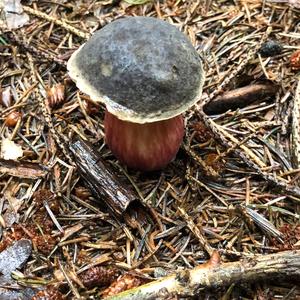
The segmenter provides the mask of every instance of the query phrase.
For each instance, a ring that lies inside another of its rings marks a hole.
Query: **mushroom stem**
[[[182,115],[177,116],[170,119],[151,123],[139,124],[121,120],[116,117],[107,111],[106,110],[104,123],[106,143],[118,160],[131,168],[143,171],[150,171],[162,169],[164,167],[173,159],[174,159],[178,151],[184,135],[184,124]]]

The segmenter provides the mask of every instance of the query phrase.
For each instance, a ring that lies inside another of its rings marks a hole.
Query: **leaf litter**
[[[298,156],[299,140],[298,115],[294,108],[298,106],[297,86],[300,78],[292,54],[299,50],[299,11],[296,1],[184,1],[180,0],[152,1],[134,6],[127,1],[71,1],[67,2],[43,1],[22,1],[24,13],[30,16],[29,22],[22,24],[19,29],[7,31],[0,36],[0,94],[5,96],[0,97],[1,135],[10,137],[11,141],[22,147],[23,153],[18,162],[7,161],[8,165],[1,164],[0,185],[0,220],[8,209],[5,191],[22,204],[18,208],[19,220],[7,227],[1,222],[1,255],[23,236],[33,242],[33,251],[26,264],[14,276],[14,285],[42,288],[33,299],[47,295],[48,299],[62,294],[67,298],[100,299],[109,283],[113,283],[111,290],[121,291],[121,287],[130,282],[141,284],[155,279],[156,273],[170,274],[183,269],[191,269],[206,262],[215,249],[219,249],[223,263],[254,255],[276,253],[283,250],[299,250],[299,202],[300,198]],[[277,85],[278,89],[268,97],[231,107],[205,118],[197,105],[185,114],[187,125],[185,141],[176,159],[162,172],[143,174],[126,169],[116,161],[105,145],[103,124],[104,108],[101,104],[96,106],[87,96],[79,92],[67,76],[65,65],[68,58],[93,32],[119,17],[136,15],[153,16],[170,22],[186,33],[203,59],[206,71],[206,79],[202,101],[208,102],[222,98],[223,92],[230,93],[245,87]],[[99,196],[89,190],[79,172],[69,146],[74,137],[91,142],[100,152],[101,157],[122,183],[135,192],[139,199],[149,206],[150,218],[124,220],[111,214]],[[240,296],[251,299],[256,297],[297,299],[300,294],[299,288],[294,281],[270,280],[234,285],[206,292],[209,297],[232,299]],[[5,120],[12,111],[22,112],[22,118],[13,127],[5,126]],[[83,285],[85,272],[91,272],[85,277],[92,282],[99,282],[99,277],[107,275],[106,284]],[[270,55],[260,54],[260,48],[271,50],[270,41],[275,41],[278,46]],[[123,275],[116,279],[116,273]]]

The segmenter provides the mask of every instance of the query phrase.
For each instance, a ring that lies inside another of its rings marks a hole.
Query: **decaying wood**
[[[265,100],[266,98],[274,96],[278,90],[278,86],[270,83],[268,84],[255,84],[243,87],[230,91],[224,93],[214,99],[208,103],[203,107],[204,112],[209,115],[214,114],[224,113],[228,110],[234,110],[238,108],[242,108],[254,102],[261,101]]]
[[[78,139],[69,145],[72,152],[79,171],[82,177],[95,195],[101,196],[103,201],[109,206],[111,210],[119,215],[123,214],[131,203],[138,200],[137,198],[129,188],[122,184],[109,168],[107,168],[99,153],[90,143]]]
[[[43,177],[48,173],[47,169],[43,166],[39,164],[35,163],[22,161],[8,160],[0,159],[0,173],[22,178],[28,178],[35,179]]]
[[[211,288],[215,289],[236,283],[247,282],[251,282],[277,278],[281,276],[292,276],[300,279],[300,251],[287,251],[276,254],[262,255],[255,256],[235,262],[225,263],[218,266],[209,265],[205,269],[201,265],[191,270],[186,270],[180,271],[172,275],[136,288],[111,297],[106,298],[106,300],[132,300],[161,299],[162,295],[166,296],[174,293],[182,297],[195,295],[201,291]]]

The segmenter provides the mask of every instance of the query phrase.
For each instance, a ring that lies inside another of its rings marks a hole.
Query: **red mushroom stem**
[[[121,120],[116,117],[107,111],[106,110],[104,123],[106,143],[118,160],[131,168],[143,171],[150,171],[162,169],[164,167],[173,159],[174,159],[178,151],[184,135],[184,123],[183,118],[181,115],[165,120],[151,123],[139,124]]]

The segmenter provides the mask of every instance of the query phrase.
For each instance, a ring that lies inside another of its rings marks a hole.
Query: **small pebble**
[[[262,57],[272,57],[281,54],[281,53],[283,49],[282,45],[278,42],[274,40],[270,40],[264,43],[263,43],[259,51]]]

